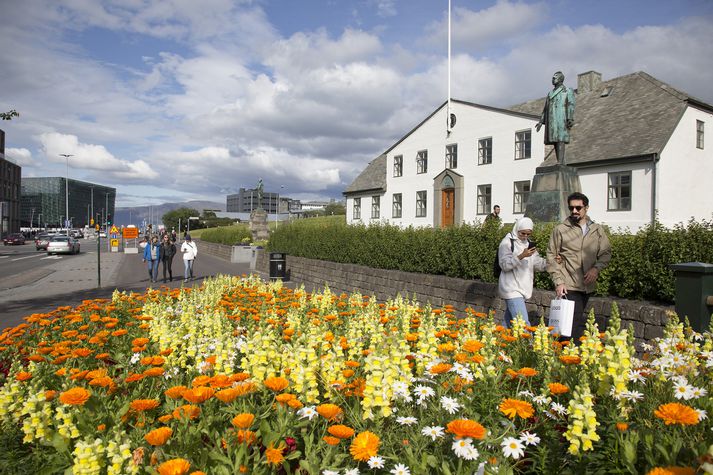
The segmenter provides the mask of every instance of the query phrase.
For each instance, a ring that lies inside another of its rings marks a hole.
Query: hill
[[[182,207],[186,207],[196,209],[200,213],[205,209],[225,211],[226,207],[225,203],[195,200],[194,201],[170,203],[164,203],[159,205],[132,207],[117,207],[115,212],[114,223],[118,225],[126,225],[130,224],[141,225],[146,219],[146,223],[152,223],[156,225],[162,224],[162,216],[168,212]]]

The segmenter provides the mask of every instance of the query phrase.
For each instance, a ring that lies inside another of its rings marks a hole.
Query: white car
[[[62,236],[56,236],[51,238],[47,246],[47,255],[62,253],[71,254],[78,254],[80,251],[80,244],[78,240],[72,237]]]

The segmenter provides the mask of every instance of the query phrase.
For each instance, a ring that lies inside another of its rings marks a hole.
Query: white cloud
[[[5,151],[5,156],[11,161],[23,167],[29,166],[34,163],[33,159],[32,154],[29,149],[23,148],[7,148]]]

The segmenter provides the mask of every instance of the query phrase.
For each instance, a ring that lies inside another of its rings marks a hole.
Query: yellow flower
[[[350,447],[350,452],[355,461],[366,461],[370,458],[377,455],[380,442],[380,438],[375,434],[369,431],[365,431],[358,434],[353,440]]]

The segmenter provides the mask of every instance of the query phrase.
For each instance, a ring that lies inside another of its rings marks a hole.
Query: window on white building
[[[371,217],[373,219],[379,219],[380,217],[380,196],[372,196]]]
[[[449,169],[453,169],[457,168],[457,144],[446,145],[446,154],[445,167]]]
[[[631,171],[624,172],[614,172],[608,174],[608,211],[626,211],[631,210]]]
[[[427,173],[428,154],[427,150],[422,150],[417,153],[416,161],[417,167],[417,173],[420,174]]]
[[[356,219],[361,219],[361,198],[354,198],[353,205],[353,219],[358,220]]]
[[[425,217],[427,214],[427,191],[416,191],[416,217]]]
[[[489,214],[490,212],[492,197],[492,186],[489,184],[485,185],[479,185],[477,189],[477,214],[482,215]]]
[[[392,218],[402,218],[402,193],[393,194],[392,205]]]
[[[513,213],[517,214],[521,214],[525,213],[526,207],[527,202],[530,190],[530,180],[520,181],[514,182],[513,209]]]
[[[492,136],[487,138],[479,139],[478,144],[478,165],[491,164],[492,162]]]
[[[528,130],[520,131],[515,133],[515,159],[524,159],[531,158],[531,131],[529,128]]]
[[[704,149],[704,122],[697,119],[696,124],[696,145],[698,149]]]
[[[394,177],[401,177],[403,174],[403,157],[404,156],[400,155],[394,157],[394,161],[393,174]]]

